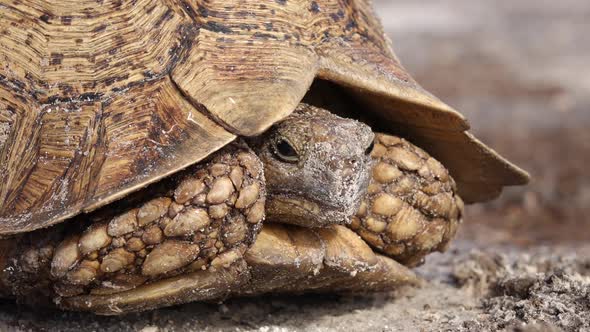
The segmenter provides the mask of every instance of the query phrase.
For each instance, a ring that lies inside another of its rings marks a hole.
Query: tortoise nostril
[[[353,158],[348,158],[344,159],[344,166],[347,167],[353,167],[357,165],[360,161],[360,158],[356,157],[351,157]]]
[[[359,166],[361,163],[361,158],[357,158],[355,157],[353,158],[349,158],[342,160],[342,162],[341,166],[343,171],[342,170],[342,175],[346,178],[354,177],[358,172]]]

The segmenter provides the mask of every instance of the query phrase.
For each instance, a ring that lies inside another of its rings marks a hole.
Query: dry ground
[[[586,173],[590,158],[590,65],[590,2],[583,0],[507,0],[481,1],[459,0],[374,0],[399,56],[406,66],[425,87],[467,115],[476,134],[499,151],[532,173],[534,181],[528,187],[508,190],[497,202],[470,208],[467,221],[452,249],[444,255],[434,254],[418,272],[427,280],[422,288],[401,290],[395,294],[360,297],[271,297],[231,300],[221,304],[192,304],[124,317],[108,318],[72,313],[38,312],[16,307],[10,302],[0,303],[0,330],[129,331],[433,331],[491,331],[495,330],[528,331],[590,331],[590,246],[586,245],[590,237],[590,178]]]

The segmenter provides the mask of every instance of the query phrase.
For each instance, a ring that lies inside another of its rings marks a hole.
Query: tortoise
[[[420,280],[409,268],[420,264],[428,253],[445,249],[463,218],[463,205],[496,198],[504,186],[526,184],[528,175],[472,136],[465,117],[420,87],[401,66],[368,0],[246,0],[18,1],[0,0],[0,268],[0,295],[31,305],[51,304],[63,309],[115,314],[152,309],[173,304],[272,293],[388,291]]]

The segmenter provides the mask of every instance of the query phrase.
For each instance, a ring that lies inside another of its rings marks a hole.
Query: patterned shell
[[[523,183],[527,175],[490,150],[466,132],[468,125],[462,116],[419,87],[399,64],[368,0],[28,0],[18,1],[0,0],[0,235],[19,233],[49,226],[84,211],[91,211],[203,159],[241,135],[257,135],[292,112],[317,77],[347,88],[372,112],[394,127],[401,127],[417,143],[436,156],[451,169],[467,202],[486,199],[498,194],[503,185]]]

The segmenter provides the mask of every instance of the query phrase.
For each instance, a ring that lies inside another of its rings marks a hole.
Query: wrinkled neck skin
[[[308,227],[321,227],[333,224],[348,224],[352,216],[357,210],[361,200],[365,194],[370,177],[371,159],[369,155],[374,136],[370,128],[364,124],[352,119],[344,119],[324,110],[307,105],[301,104],[289,118],[273,127],[261,136],[250,140],[249,144],[254,149],[264,165],[267,189],[267,221],[293,224]],[[277,156],[276,147],[282,140],[287,140],[297,153],[297,161],[286,162]]]

